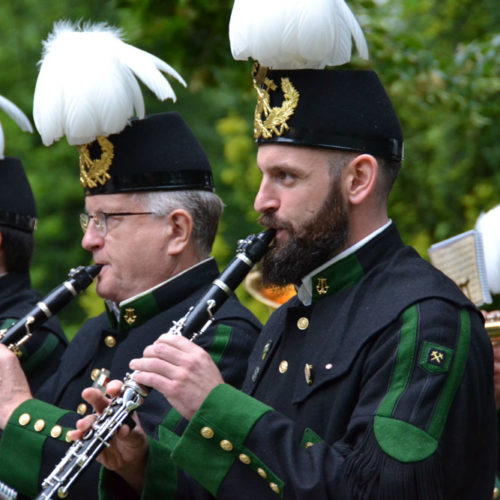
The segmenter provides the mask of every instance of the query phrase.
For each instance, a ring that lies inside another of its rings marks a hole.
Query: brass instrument
[[[65,455],[42,484],[42,491],[35,500],[50,500],[56,493],[60,499],[67,495],[70,487],[84,469],[96,458],[134,411],[141,405],[149,393],[149,389],[136,383],[133,378],[134,373],[128,373],[125,378],[120,395],[112,399],[109,405],[98,417],[88,432],[79,440],[74,442],[67,451]],[[212,324],[214,315],[241,282],[256,262],[260,260],[274,237],[275,230],[268,230],[256,235],[252,235],[239,242],[236,256],[218,278],[214,280],[205,294],[180,320],[174,322],[166,334],[183,335],[194,340]]]
[[[35,329],[41,326],[45,321],[58,312],[80,293],[88,287],[99,273],[102,265],[91,265],[89,266],[81,266],[71,269],[68,275],[68,279],[54,289],[45,297],[37,303],[35,307],[22,318],[18,320],[10,327],[6,329],[0,330],[0,343],[7,345],[10,349],[18,355],[20,355],[20,346],[30,339]]]
[[[486,313],[485,322],[485,328],[491,341],[493,346],[500,344],[500,311],[494,311]]]
[[[244,283],[245,288],[249,293],[250,295],[260,302],[274,309],[285,303],[297,293],[293,285],[279,286],[273,285],[267,286],[262,283],[262,274],[257,265],[245,278]]]

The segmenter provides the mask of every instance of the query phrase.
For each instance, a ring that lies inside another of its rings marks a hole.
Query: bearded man
[[[181,435],[170,434],[150,451],[136,429],[126,436],[127,430],[99,459],[126,480],[145,498],[205,498],[384,499],[492,498],[496,448],[491,345],[483,327],[482,316],[453,283],[402,242],[395,225],[388,216],[387,200],[401,165],[403,149],[402,132],[395,111],[377,75],[371,71],[268,71],[265,81],[280,82],[287,78],[300,97],[286,129],[259,134],[257,163],[263,177],[254,204],[264,226],[277,230],[274,248],[264,258],[264,280],[280,284],[294,282],[298,295],[276,310],[264,328],[249,359],[249,368],[241,391],[226,384],[216,366],[202,349],[182,338],[163,336],[130,364],[137,382],[157,389],[190,423]],[[271,106],[280,106],[288,97],[267,82]],[[84,394],[99,412],[107,401],[94,389]],[[92,417],[79,423],[80,431],[86,430]],[[136,464],[147,459],[146,475]],[[174,477],[165,473],[177,467]]]

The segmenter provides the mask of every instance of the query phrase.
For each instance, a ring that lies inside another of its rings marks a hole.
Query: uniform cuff
[[[217,494],[218,489],[234,462],[245,449],[243,445],[248,435],[261,417],[272,409],[268,406],[226,384],[221,384],[212,390],[190,422],[179,441],[173,449],[172,458],[177,465],[194,478],[213,495]]]
[[[141,500],[155,499],[159,498],[166,499],[176,498],[177,488],[177,466],[172,462],[168,448],[163,445],[162,441],[157,441],[148,437],[148,458],[146,472]]]
[[[39,480],[40,470],[44,445],[47,439],[57,439],[65,442],[66,432],[69,430],[57,424],[61,417],[71,412],[56,407],[36,399],[32,399],[23,403],[13,412],[3,433],[0,443],[0,478],[10,486],[28,496],[32,497],[37,495],[40,489]]]

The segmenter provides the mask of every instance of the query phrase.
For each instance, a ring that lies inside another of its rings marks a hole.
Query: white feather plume
[[[481,234],[483,244],[488,285],[490,291],[494,294],[500,293],[500,204],[489,211],[480,215],[476,223],[476,230]]]
[[[33,132],[32,126],[29,120],[25,114],[13,103],[9,100],[2,96],[0,96],[0,108],[8,114],[23,131]],[[0,159],[4,159],[4,155],[5,143],[3,129],[0,123]]]
[[[322,69],[326,66],[339,66],[351,60],[353,38],[359,54],[362,58],[368,59],[368,50],[365,38],[359,24],[344,0],[235,0],[229,26],[229,35],[233,57],[238,60],[254,59],[264,66],[274,69]]]
[[[44,44],[44,49],[35,90],[33,111],[35,124],[44,144],[48,146],[65,135],[69,144],[78,145],[93,141],[99,135],[108,135],[120,132],[134,115],[142,119],[145,115],[145,104],[137,77],[162,101],[168,99],[176,100],[176,96],[164,73],[173,77],[186,87],[185,82],[179,74],[165,62],[151,54],[122,41],[122,34],[120,30],[102,23],[80,27],[67,21],[60,21],[54,25],[54,29]]]

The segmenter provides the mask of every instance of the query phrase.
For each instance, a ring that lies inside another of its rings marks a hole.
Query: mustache
[[[257,222],[263,226],[268,228],[279,229],[284,229],[289,231],[293,231],[293,228],[291,224],[281,220],[273,213],[269,213],[267,214],[263,214],[258,217]]]

